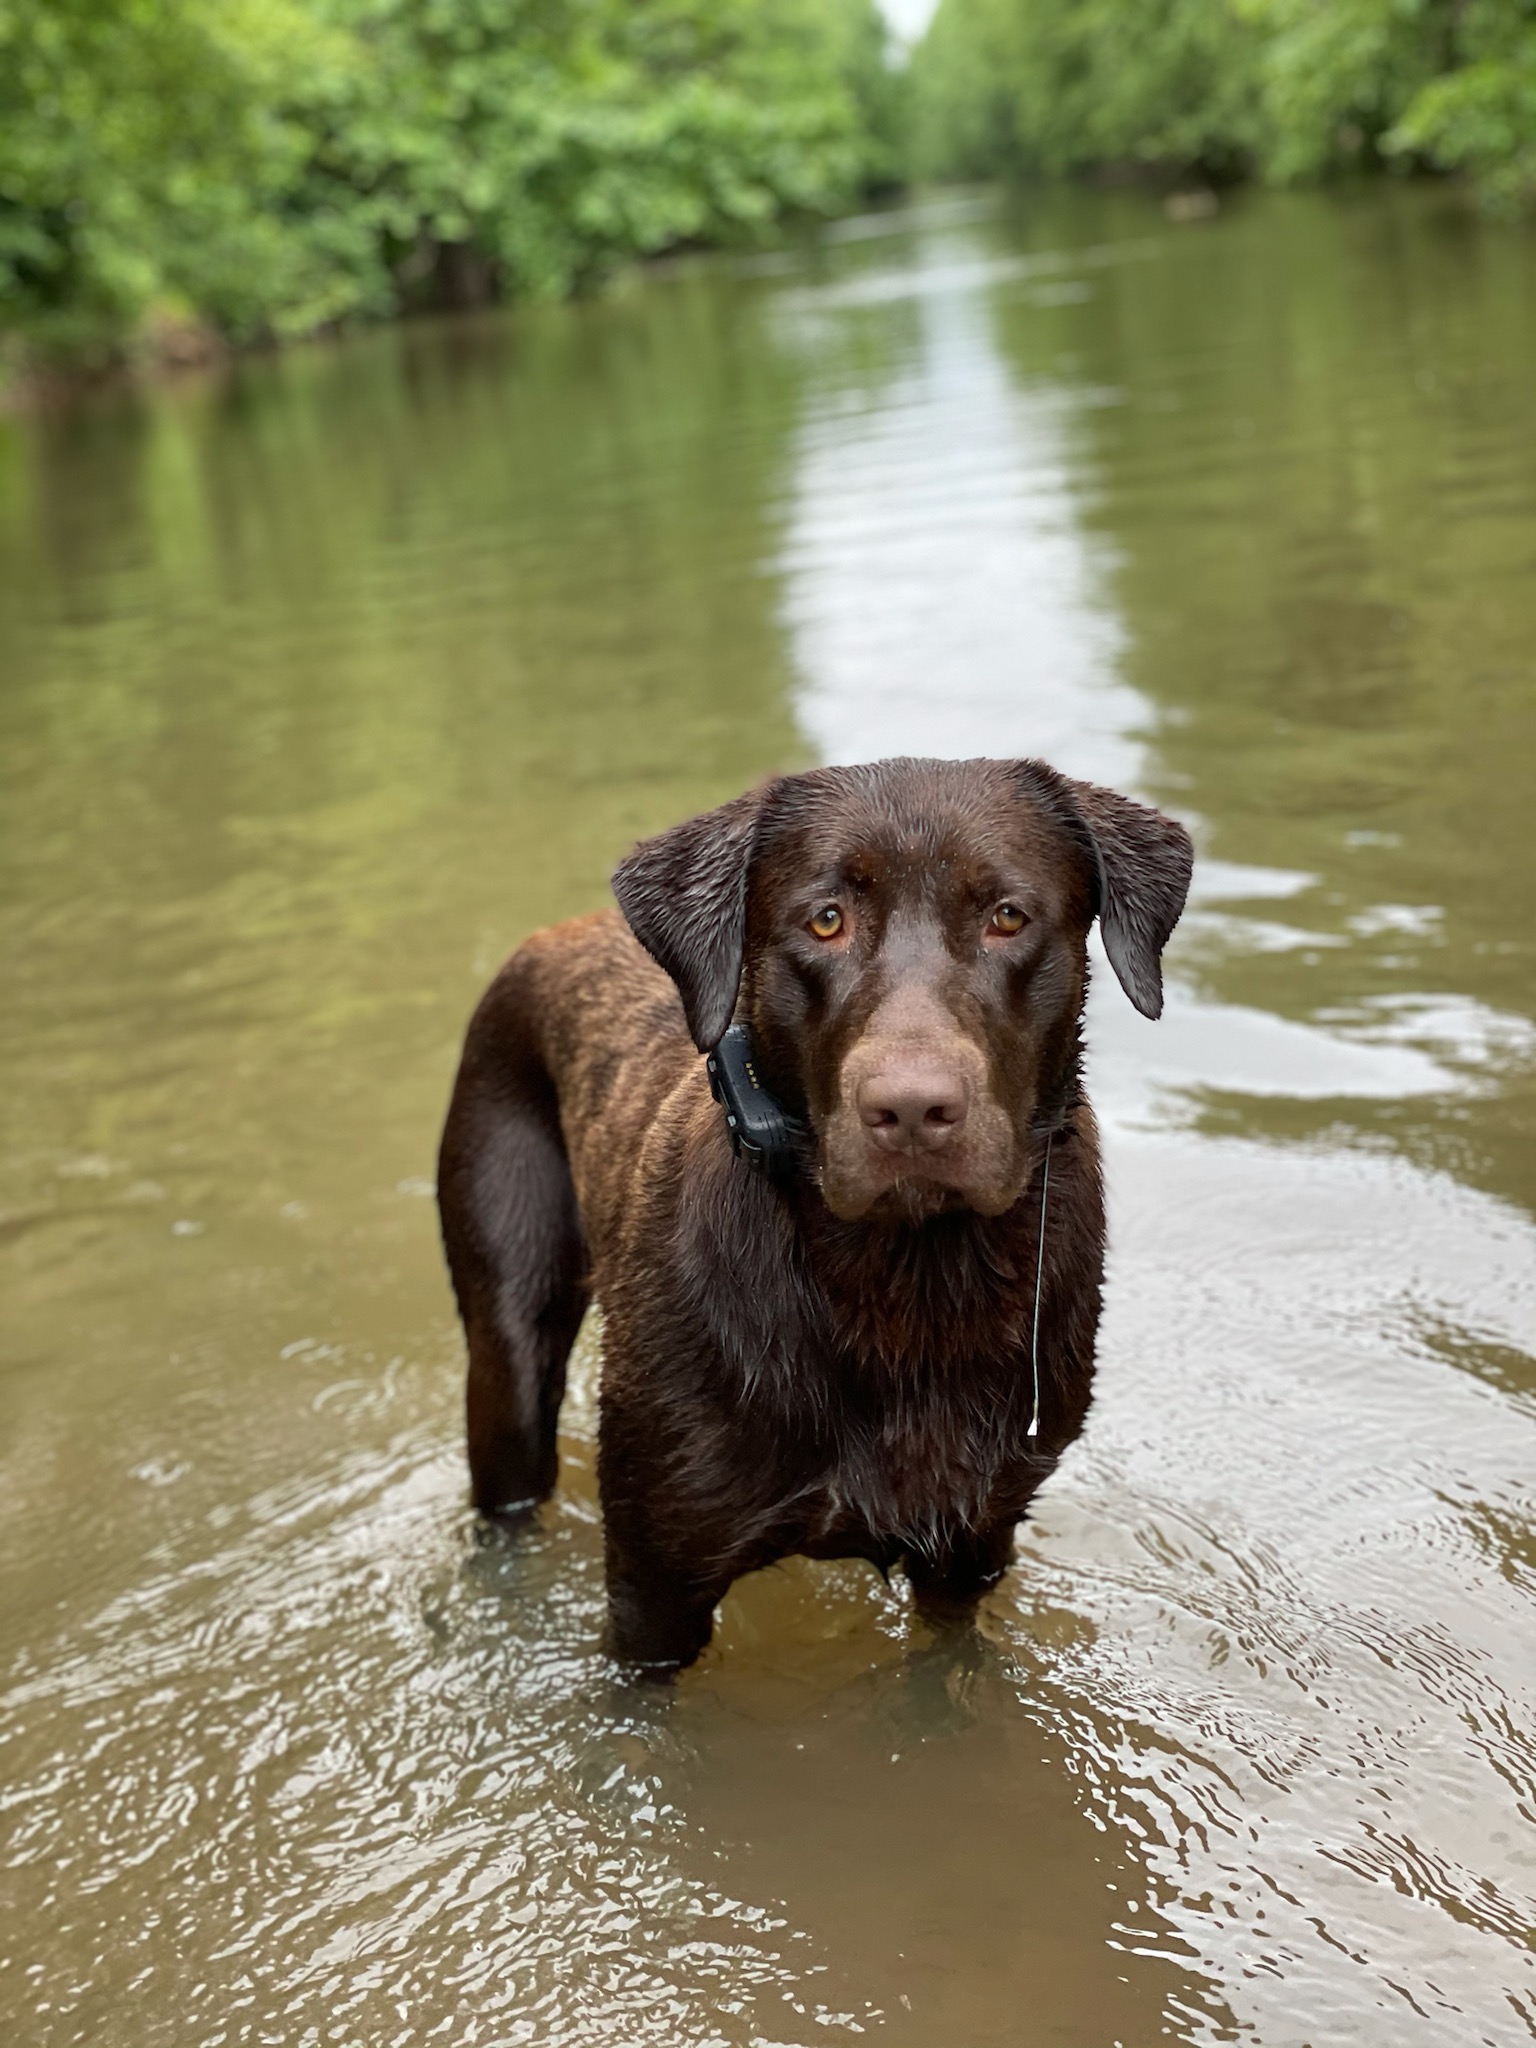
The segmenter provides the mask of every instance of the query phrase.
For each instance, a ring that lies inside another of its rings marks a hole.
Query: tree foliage
[[[1495,203],[1536,199],[1536,0],[1136,0],[943,0],[913,64],[914,150],[919,169],[930,175],[985,175],[1005,171],[1059,172],[1108,164],[1148,164],[1220,175],[1254,174],[1279,181],[1309,178],[1374,160],[1469,171]]]
[[[112,349],[159,321],[203,322],[237,339],[302,332],[350,315],[389,312],[413,301],[570,292],[618,260],[690,242],[752,235],[788,212],[834,210],[895,166],[895,137],[882,28],[870,0],[356,0],[0,0],[0,322],[60,350]]]

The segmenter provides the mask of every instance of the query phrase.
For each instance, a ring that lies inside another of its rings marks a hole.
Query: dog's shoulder
[[[611,999],[616,995],[652,994],[671,985],[647,955],[616,910],[609,907],[536,930],[523,941],[503,966],[491,987],[504,986],[532,997],[551,1015],[573,1007]]]
[[[520,944],[487,987],[472,1029],[492,1038],[532,1037],[542,1062],[562,1093],[569,1077],[592,1056],[611,1057],[687,1036],[681,1005],[674,985],[646,954],[615,909],[586,914],[534,932]]]

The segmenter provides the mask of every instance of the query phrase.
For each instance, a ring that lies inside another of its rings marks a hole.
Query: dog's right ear
[[[712,1051],[730,1024],[742,973],[748,877],[754,838],[767,790],[762,787],[641,843],[620,865],[613,878],[614,895],[634,935],[677,984],[692,1037],[702,1052]]]

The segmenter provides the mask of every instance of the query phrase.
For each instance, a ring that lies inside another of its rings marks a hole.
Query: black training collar
[[[736,1023],[730,1027],[705,1061],[712,1095],[723,1108],[733,1150],[753,1168],[766,1172],[793,1162],[800,1128],[758,1080],[747,1026]]]

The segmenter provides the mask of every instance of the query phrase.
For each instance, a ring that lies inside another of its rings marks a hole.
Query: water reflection
[[[1413,193],[1350,209],[1281,201],[1177,231],[1133,197],[1070,198],[1014,216],[972,203],[852,224],[791,264],[673,278],[601,307],[376,335],[0,438],[0,720],[9,1124],[0,1170],[9,1335],[1,1388],[5,2015],[26,2041],[807,2043],[862,2032],[898,2042],[1516,2040],[1536,2017],[1529,1951],[1536,1234],[1528,1142],[1534,1026],[1519,776],[1531,761],[1536,446],[1529,252]],[[424,1178],[462,1021],[478,983],[521,930],[592,902],[630,837],[808,755],[1018,749],[1161,796],[1196,821],[1207,854],[1162,1026],[1144,1025],[1103,976],[1092,1016],[1095,1093],[1108,1129],[1116,1237],[1099,1406],[971,1645],[945,1649],[862,1567],[787,1566],[732,1594],[715,1653],[668,1696],[625,1688],[597,1655],[601,1558],[591,1457],[594,1328],[572,1387],[561,1498],[528,1541],[479,1532],[462,1505],[457,1357]]]
[[[1147,705],[1117,674],[1124,636],[1105,594],[1107,549],[1085,537],[1076,506],[1067,425],[1082,396],[1064,388],[1016,389],[991,339],[987,294],[1001,279],[1034,270],[1024,259],[955,258],[964,233],[936,225],[864,244],[860,274],[796,292],[775,310],[787,342],[818,365],[797,442],[795,505],[784,556],[785,614],[800,680],[795,709],[820,758],[839,762],[892,753],[947,755],[1037,753],[1072,771],[1124,787],[1140,780]]]
[[[1529,1352],[1536,1325],[1536,1236],[1525,1217],[1437,1177],[1338,1149],[1339,1128],[1372,1103],[1469,1109],[1531,1059],[1532,1026],[1463,995],[1366,994],[1380,969],[1418,970],[1417,946],[1444,941],[1439,906],[1343,904],[1322,875],[1215,860],[1175,955],[1175,996],[1155,1033],[1128,1014],[1106,976],[1095,1003],[1096,1097],[1107,1115],[1120,1220],[1101,1402],[1093,1430],[1025,1542],[1032,1570],[1014,1587],[1012,1629],[1028,1645],[1038,1593],[1098,1623],[1084,1649],[1046,1662],[1072,1713],[1089,1711],[1087,1768],[1114,1758],[1117,1795],[1142,1809],[1149,1865],[1176,1887],[1163,1909],[1258,2039],[1281,2039],[1301,2011],[1331,2038],[1374,2028],[1402,2000],[1393,2038],[1434,2038],[1451,2012],[1497,2039],[1508,2013],[1498,1957],[1529,1915],[1511,1731],[1532,1672],[1501,1562],[1469,1542],[1451,1497],[1519,1504],[1535,1468],[1527,1407],[1512,1468],[1507,1403],[1434,1368],[1423,1334],[1434,1322]],[[946,236],[939,275],[967,286],[928,292],[921,255],[804,297],[797,317],[899,301],[910,280],[917,330],[905,376],[813,397],[790,568],[803,717],[827,752],[1032,750],[1205,807],[1205,844],[1247,855],[1274,851],[1220,784],[1179,773],[1201,682],[1183,665],[1152,702],[1117,679],[1111,664],[1162,679],[1099,622],[1111,586],[1164,569],[1160,598],[1199,641],[1204,591],[1178,547],[1190,497],[1213,488],[1185,444],[1170,452],[1157,515],[1107,548],[1104,515],[1127,457],[1114,420],[1141,397],[1108,376],[1168,380],[1174,340],[1129,355],[1114,315],[1141,304],[1146,274],[1095,261],[1080,295],[1027,296],[1034,263],[988,252],[984,228],[967,264]],[[1348,966],[1349,1005],[1213,1002],[1255,958],[1318,968],[1337,952]],[[1221,1102],[1240,1128],[1294,1130],[1309,1103],[1327,1104],[1335,1145],[1299,1159],[1266,1146],[1133,1137],[1213,1117]],[[1252,467],[1243,463],[1229,547],[1244,558],[1264,520],[1245,522]],[[1017,336],[1024,376],[1008,382],[993,338]],[[1033,366],[1065,359],[1075,370],[1064,391]],[[1171,236],[1167,269],[1207,264]],[[1432,1980],[1418,1951],[1437,1912]],[[1218,706],[1232,678],[1205,682]]]

